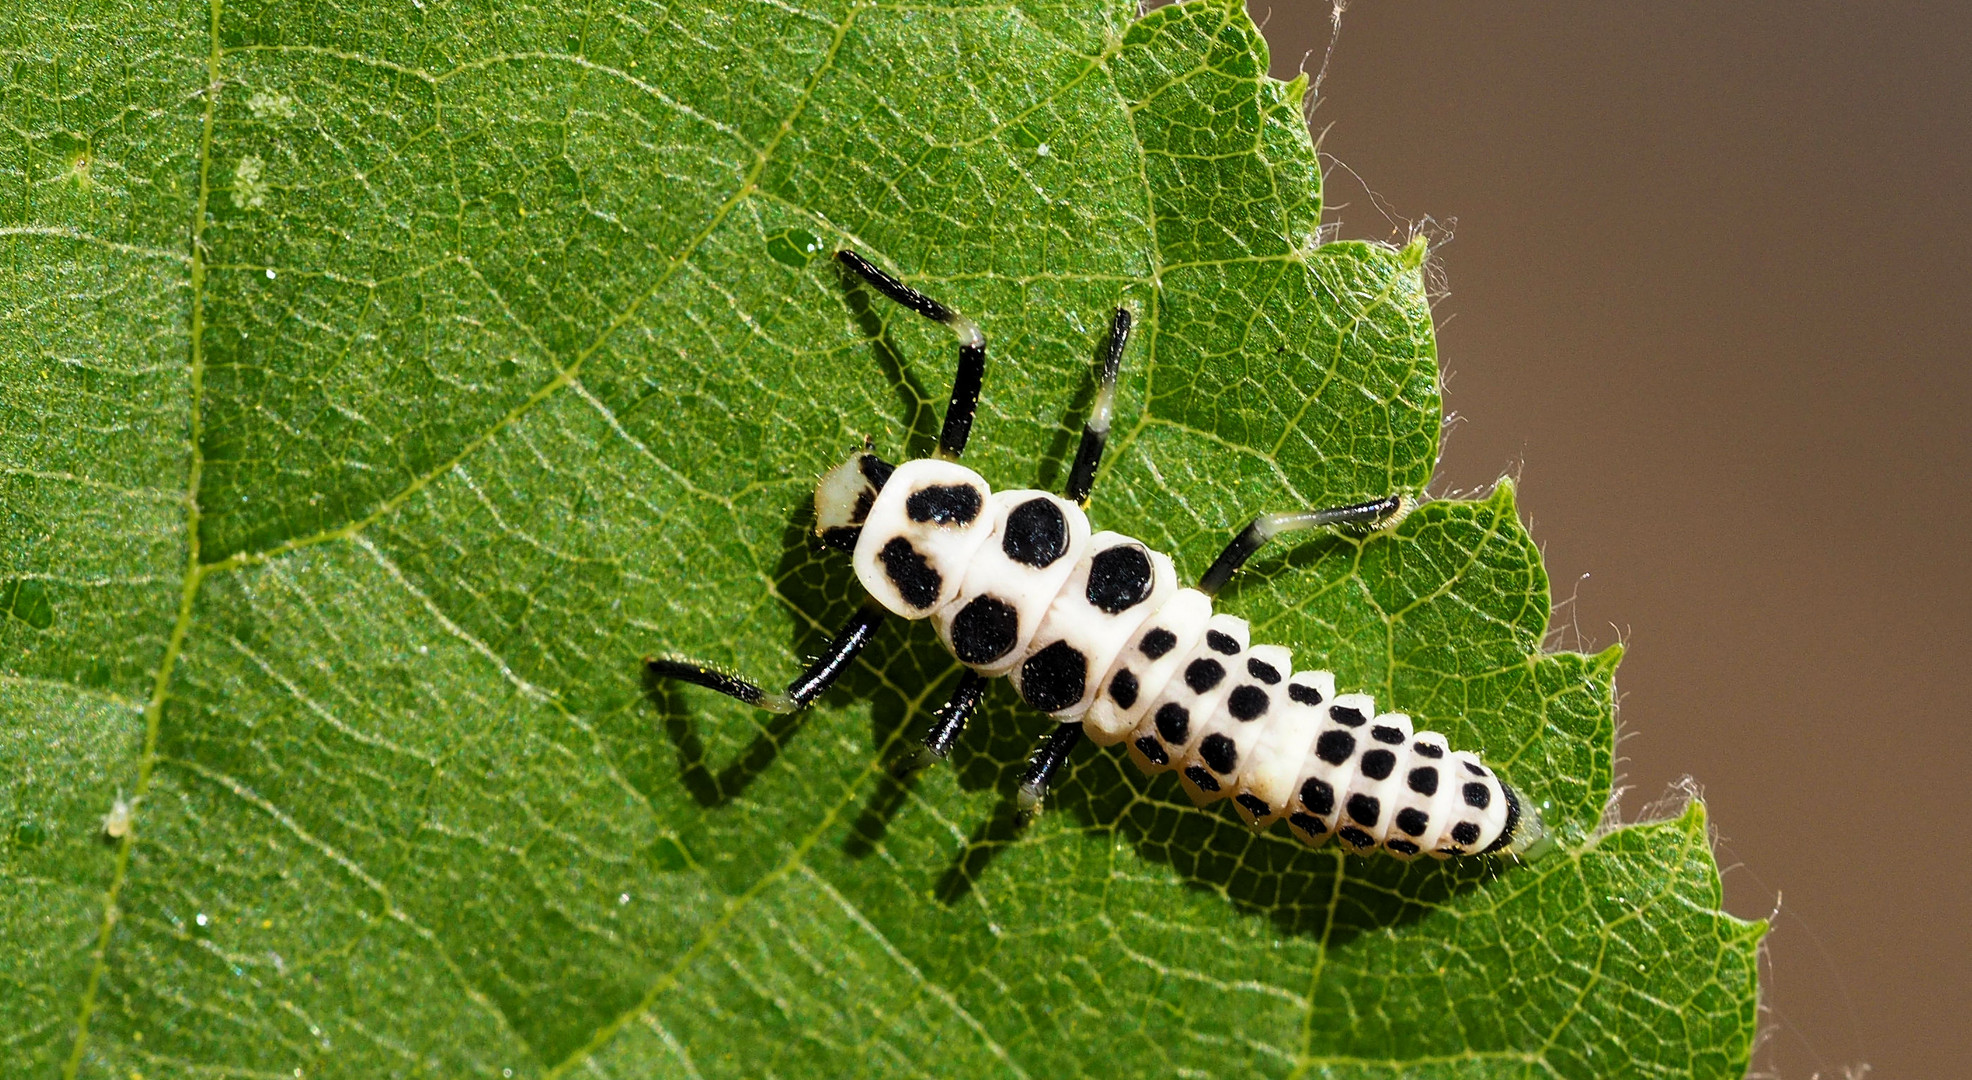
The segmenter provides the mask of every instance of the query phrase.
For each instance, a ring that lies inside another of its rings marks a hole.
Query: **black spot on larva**
[[[1268,816],[1272,811],[1270,805],[1264,800],[1248,792],[1243,792],[1235,796],[1235,800],[1256,818],[1262,818]]]
[[[1351,795],[1346,805],[1347,811],[1351,819],[1364,826],[1374,827],[1380,819],[1380,801],[1374,797],[1362,794]]]
[[[1413,837],[1422,835],[1428,826],[1429,822],[1428,814],[1412,806],[1401,811],[1395,817],[1395,825],[1405,833]]]
[[[1252,721],[1265,714],[1270,706],[1270,700],[1266,692],[1259,687],[1250,685],[1241,685],[1232,690],[1228,698],[1228,710],[1235,719],[1242,721]]]
[[[1461,822],[1453,827],[1451,834],[1452,839],[1458,844],[1468,846],[1475,844],[1481,834],[1480,826],[1474,822]]]
[[[1377,741],[1389,745],[1400,745],[1405,739],[1405,735],[1400,729],[1390,726],[1378,724],[1371,728],[1371,737]]]
[[[1337,836],[1354,847],[1361,848],[1368,848],[1374,846],[1374,839],[1368,834],[1352,826],[1345,826],[1337,831]]]
[[[1182,745],[1188,737],[1189,713],[1185,707],[1176,703],[1167,703],[1159,708],[1155,716],[1155,726],[1165,742],[1175,745]]]
[[[864,487],[859,492],[852,511],[851,521],[857,525],[864,524],[875,500],[876,492],[870,488]]]
[[[1220,786],[1217,780],[1202,766],[1194,765],[1186,768],[1183,774],[1188,778],[1200,789],[1209,792],[1217,792]]]
[[[1419,741],[1412,744],[1413,752],[1420,756],[1433,759],[1441,759],[1444,755],[1444,749],[1436,744]]]
[[[1290,824],[1311,835],[1320,836],[1327,831],[1325,823],[1320,819],[1306,813],[1297,812],[1289,816]]]
[[[1386,838],[1385,847],[1390,850],[1408,856],[1413,856],[1419,853],[1421,849],[1416,844],[1409,841],[1397,838]]]
[[[1236,638],[1217,630],[1208,630],[1205,637],[1207,645],[1213,650],[1228,656],[1235,655],[1242,650]]]
[[[1281,676],[1277,669],[1271,665],[1257,658],[1248,658],[1247,668],[1252,677],[1268,685],[1274,685],[1280,682]]]
[[[1079,701],[1086,689],[1087,661],[1083,654],[1063,641],[1057,641],[1026,659],[1022,665],[1021,695],[1029,705],[1043,712],[1052,712],[1069,707]]]
[[[1215,733],[1205,737],[1201,742],[1199,749],[1200,757],[1216,772],[1222,774],[1231,774],[1235,769],[1238,758],[1237,747],[1232,739],[1223,734]]]
[[[1191,662],[1184,671],[1184,680],[1194,693],[1202,694],[1216,687],[1224,677],[1225,669],[1218,661],[1208,658],[1201,658]]]
[[[1318,778],[1311,778],[1303,783],[1300,792],[1303,804],[1312,813],[1325,816],[1333,812],[1334,806],[1334,789],[1330,784]]]
[[[1468,761],[1464,763],[1466,770],[1473,775],[1481,777],[1485,777],[1490,775],[1487,769]]]
[[[1491,803],[1491,791],[1486,785],[1477,782],[1464,784],[1462,791],[1464,802],[1475,809],[1486,809]]]
[[[1320,759],[1332,765],[1342,765],[1354,754],[1356,740],[1349,732],[1331,729],[1320,736],[1316,744],[1316,752]]]
[[[1323,699],[1321,693],[1315,687],[1298,684],[1290,684],[1288,688],[1288,695],[1294,701],[1301,704],[1311,706],[1320,704]]]
[[[1438,770],[1434,767],[1426,766],[1412,769],[1408,776],[1408,787],[1414,792],[1428,796],[1435,795],[1439,782]]]
[[[1381,748],[1368,751],[1362,757],[1359,768],[1363,775],[1374,780],[1383,780],[1388,778],[1394,770],[1396,759],[1393,752]]]
[[[1036,568],[1043,568],[1052,564],[1066,554],[1069,544],[1069,527],[1062,510],[1053,500],[1037,497],[1014,507],[1008,514],[1003,527],[1002,550],[1011,561]]]
[[[1151,630],[1143,636],[1138,645],[1139,651],[1153,660],[1160,658],[1174,648],[1177,642],[1175,635],[1169,630],[1160,627]]]
[[[894,466],[873,454],[863,454],[859,460],[859,470],[871,485],[879,489],[886,485],[894,470]]]
[[[975,520],[980,510],[982,501],[979,491],[971,485],[955,484],[951,485],[927,485],[908,496],[905,502],[906,514],[913,522],[963,526]]]
[[[988,664],[1005,656],[1019,641],[1019,614],[1013,606],[991,595],[981,595],[966,603],[954,618],[951,627],[952,649],[958,660],[969,665]]]
[[[1141,603],[1149,597],[1153,584],[1152,566],[1143,548],[1134,544],[1126,544],[1106,549],[1092,557],[1085,595],[1090,604],[1109,614],[1117,614]]]
[[[1121,707],[1126,710],[1132,708],[1138,699],[1139,685],[1137,677],[1130,671],[1126,669],[1118,672],[1112,679],[1109,690],[1111,698]]]
[[[1367,722],[1363,713],[1356,708],[1343,706],[1330,706],[1330,718],[1340,724],[1351,727],[1358,727]]]
[[[853,553],[863,531],[861,527],[838,526],[827,529],[820,535],[824,544],[846,553]]]
[[[908,541],[901,537],[892,537],[878,553],[886,574],[907,604],[922,609],[931,607],[937,600],[942,584],[942,577]]]
[[[1146,759],[1159,766],[1169,764],[1169,758],[1163,746],[1155,737],[1145,736],[1138,739],[1134,744]]]
[[[1503,785],[1502,788],[1506,803],[1507,813],[1501,832],[1494,842],[1485,849],[1483,853],[1490,853],[1503,849],[1512,842],[1520,820],[1520,802],[1517,794],[1512,787]]]

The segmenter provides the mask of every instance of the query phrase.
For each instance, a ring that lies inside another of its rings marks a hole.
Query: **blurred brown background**
[[[1966,206],[1972,138],[1972,16],[1965,5],[1460,3],[1358,0],[1346,10],[1313,118],[1327,164],[1330,215],[1347,237],[1455,236],[1434,258],[1449,292],[1436,306],[1452,423],[1436,490],[1471,490],[1511,472],[1553,578],[1561,645],[1629,644],[1619,679],[1623,816],[1631,821],[1685,774],[1702,785],[1717,833],[1730,911],[1775,919],[1764,970],[1765,1016],[1755,1075],[1894,1078],[1972,1076],[1972,713],[1966,706],[1968,472],[1972,474]],[[1329,5],[1311,0],[1250,1],[1272,44],[1276,76],[1319,71],[1329,40]]]

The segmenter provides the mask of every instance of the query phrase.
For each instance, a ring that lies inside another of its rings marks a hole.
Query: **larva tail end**
[[[1547,828],[1539,808],[1516,790],[1507,788],[1508,803],[1516,810],[1515,819],[1509,822],[1514,830],[1501,852],[1527,863],[1538,861],[1558,848],[1558,841]]]

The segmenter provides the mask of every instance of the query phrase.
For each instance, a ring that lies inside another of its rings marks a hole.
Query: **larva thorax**
[[[1403,713],[1378,714],[1369,695],[1338,692],[1328,671],[1295,671],[1286,647],[1252,643],[1246,620],[1214,611],[1210,596],[1178,585],[1170,557],[1118,532],[1093,532],[1080,506],[1045,491],[993,491],[975,471],[936,457],[893,466],[860,452],[824,476],[816,491],[817,531],[829,544],[850,552],[858,578],[876,602],[904,619],[930,619],[947,650],[981,676],[1009,676],[1023,701],[1065,723],[1077,722],[1098,745],[1122,744],[1145,773],[1176,771],[1188,796],[1199,806],[1230,797],[1244,822],[1259,831],[1282,819],[1303,842],[1319,846],[1334,836],[1353,852],[1383,851],[1401,859],[1526,850],[1544,835],[1538,814],[1472,753],[1452,750],[1436,732],[1417,732]]]

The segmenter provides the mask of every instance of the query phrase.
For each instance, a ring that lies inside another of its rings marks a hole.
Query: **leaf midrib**
[[[203,231],[209,197],[212,138],[221,83],[220,74],[223,52],[219,30],[223,0],[209,0],[207,75],[199,154],[199,182],[192,223],[188,231],[191,292],[189,462],[185,500],[187,560],[176,619],[159,665],[151,698],[145,709],[145,732],[132,805],[132,827],[119,843],[90,971],[78,1009],[74,1044],[63,1071],[64,1080],[76,1080],[87,1048],[89,1024],[107,961],[121,889],[126,879],[136,837],[142,799],[148,792],[155,762],[162,707],[174,666],[190,627],[194,602],[201,583],[199,492],[203,469],[202,443],[204,286],[206,273]]]

